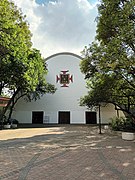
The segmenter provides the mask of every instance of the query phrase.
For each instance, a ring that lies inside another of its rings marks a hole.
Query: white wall
[[[113,118],[117,116],[117,111],[115,110],[115,106],[111,104],[106,105],[108,106],[101,107],[101,121],[104,125],[104,123],[108,123],[111,122],[111,118]],[[124,115],[122,111],[119,111],[119,115],[124,117]],[[99,110],[97,113],[97,117],[99,118]]]
[[[44,122],[45,124],[48,118],[49,123],[58,123],[58,112],[61,111],[70,111],[70,123],[74,124],[78,123],[79,124],[85,124],[85,111],[88,111],[88,109],[84,107],[80,107],[79,104],[80,97],[86,94],[87,94],[86,84],[84,78],[83,74],[80,72],[80,68],[79,66],[81,58],[80,57],[70,53],[60,53],[58,54],[47,58],[47,62],[48,74],[46,78],[48,82],[55,85],[57,89],[56,93],[52,95],[50,94],[44,95],[40,100],[29,102],[24,101],[26,100],[21,99],[17,104],[15,108],[14,114],[14,118],[18,119],[20,123],[32,123],[32,111],[43,111],[44,113]],[[69,87],[61,87],[62,85],[58,82],[57,84],[56,80],[56,76],[60,76],[61,71],[68,71],[66,70],[70,71],[68,73],[73,76],[73,82],[70,82]],[[112,106],[110,106],[102,108],[102,112],[101,114],[103,123],[106,123],[110,117],[116,115],[116,112]],[[97,122],[98,120],[98,112],[97,114]]]
[[[81,111],[85,109],[79,106],[79,102],[80,96],[82,96],[87,93],[87,89],[85,88],[85,84],[84,77],[80,71],[79,65],[80,63],[80,59],[77,57],[70,55],[65,54],[67,55],[61,54],[63,55],[55,56],[47,61],[49,73],[48,74],[47,79],[50,83],[55,84],[55,85],[57,89],[56,93],[53,95],[46,95],[45,99],[46,101],[46,105],[45,107],[46,111],[50,110],[58,110],[56,111],[63,110],[72,110],[77,111],[75,110]],[[69,74],[72,75],[73,75],[73,84],[71,81],[69,85],[68,86],[70,87],[61,87],[61,84],[59,83],[60,82],[56,83],[56,75],[58,75],[58,77],[62,70],[69,70]]]

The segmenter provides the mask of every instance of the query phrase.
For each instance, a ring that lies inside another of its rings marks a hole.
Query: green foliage
[[[89,90],[88,95],[81,98],[81,105],[85,105],[89,107],[103,103],[111,103],[113,104],[125,113],[134,116],[135,112],[135,101],[134,103],[135,95],[135,46],[134,48],[135,40],[135,25],[134,27],[135,19],[134,9],[135,5],[135,1],[131,0],[115,0],[117,1],[109,0],[102,0],[99,9],[99,16],[97,19],[97,32],[96,41],[92,43],[89,47],[85,47],[82,53],[84,58],[82,60],[80,66],[82,73],[84,73],[87,81],[87,86]]]
[[[8,121],[6,116],[4,114],[2,120],[0,120],[0,125],[3,124],[4,125],[8,124]]]
[[[116,117],[117,118],[111,118],[111,122],[110,125],[114,131],[115,130],[118,131],[122,129],[122,125],[124,124],[125,120],[125,118],[121,117],[120,118]]]
[[[28,56],[27,69],[25,69],[24,73],[22,79],[23,77],[23,80],[24,84],[21,83],[22,88],[27,90],[30,91],[35,91],[35,88],[36,90],[38,84],[41,82],[45,82],[45,76],[47,73],[47,71],[44,59],[41,56],[40,52],[38,50],[34,49],[30,50]]]
[[[101,4],[98,9],[99,11],[98,23],[97,28],[97,39],[101,41],[105,44],[108,44],[108,42],[114,41],[116,40],[121,43],[122,42],[124,43],[123,46],[127,45],[126,49],[127,48],[129,48],[133,50],[134,52],[134,37],[135,33],[134,29],[135,17],[134,9],[135,5],[135,1],[133,0],[102,0],[101,3]]]
[[[44,94],[48,93],[52,94],[55,93],[56,89],[55,86],[49,83],[44,82],[40,82],[37,86],[35,90],[36,91],[31,91],[28,93],[27,94],[25,99],[28,101],[29,101],[35,100],[36,102],[36,100],[41,98]]]
[[[23,16],[20,10],[18,10],[14,3],[10,2],[7,0],[0,0],[0,70],[1,68],[0,75],[0,95],[4,87],[12,88],[12,87],[17,85],[23,78],[23,73],[28,67],[27,63],[28,61],[28,54],[32,44],[31,41],[31,32],[30,32],[28,23],[25,20],[25,16]]]
[[[19,124],[19,121],[15,119],[9,119],[9,123],[12,124]]]
[[[115,117],[117,118],[111,118],[111,123],[110,124],[113,130],[120,131],[135,132],[135,124],[133,118],[132,120],[132,116],[131,118],[130,116],[125,118],[123,117],[119,117],[121,118]]]
[[[21,11],[17,9],[13,2],[6,0],[0,0],[0,96],[3,92],[3,90],[6,86],[12,92],[12,96],[10,102],[9,100],[8,106],[4,109],[3,113],[4,115],[9,105],[11,111],[8,118],[9,119],[11,115],[14,106],[17,101],[22,97],[26,95],[27,97],[34,93],[34,98],[36,99],[40,98],[40,95],[44,93],[54,93],[56,89],[53,85],[50,85],[46,82],[45,77],[47,73],[47,69],[46,66],[45,61],[41,56],[40,52],[36,49],[32,49],[31,37],[31,33],[29,29],[29,26],[23,15]],[[0,118],[2,119],[3,114]]]

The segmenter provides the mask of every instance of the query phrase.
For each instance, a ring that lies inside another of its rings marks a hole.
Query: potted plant
[[[19,124],[18,120],[14,119],[11,119],[9,120],[12,128],[17,128],[18,126],[18,122]]]
[[[122,135],[122,139],[127,140],[134,140],[135,138],[135,125],[134,121],[132,117],[128,116],[129,117],[123,117],[117,118],[119,117],[113,118],[112,119],[111,126],[113,130],[119,131],[123,132],[121,133]]]
[[[126,120],[123,122],[122,133],[122,139],[127,140],[134,140],[135,138],[135,125],[134,121],[132,117],[128,117],[124,119]]]
[[[135,133],[133,132],[124,132],[123,130],[122,135],[122,139],[125,140],[134,140],[135,138]]]
[[[3,117],[3,127],[6,129],[10,129],[11,128],[11,124],[10,123],[7,119],[5,115]]]

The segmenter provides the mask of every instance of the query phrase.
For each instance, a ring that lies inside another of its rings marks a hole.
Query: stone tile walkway
[[[40,128],[34,128],[10,130],[4,130],[0,131],[0,180],[101,180],[135,180],[135,141],[125,141],[121,139],[120,135],[111,132],[107,130],[103,130],[103,134],[99,135],[97,127],[92,126],[80,125],[67,125],[63,126]]]

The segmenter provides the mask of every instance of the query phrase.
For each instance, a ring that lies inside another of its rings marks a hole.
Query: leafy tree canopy
[[[97,32],[96,41],[92,43],[89,47],[85,47],[83,51],[83,55],[84,57],[81,63],[81,70],[85,75],[86,80],[87,78],[87,85],[90,92],[85,97],[81,98],[81,104],[89,107],[93,105],[97,105],[102,102],[107,103],[112,103],[118,107],[123,111],[134,116],[135,112],[135,101],[134,103],[135,95],[135,34],[135,11],[134,13],[135,1],[133,0],[102,0],[98,8],[99,12],[99,15],[97,19]]]
[[[17,9],[13,2],[6,0],[0,0],[0,95],[2,95],[4,87],[7,87],[12,92],[12,96],[7,107],[5,109],[3,113],[4,114],[10,104],[11,112],[13,108],[18,99],[25,95],[27,96],[29,100],[34,99],[40,98],[43,93],[54,93],[56,89],[53,85],[47,83],[45,79],[45,75],[47,74],[47,70],[46,66],[45,61],[41,56],[40,52],[37,50],[32,48],[31,37],[31,33],[29,29],[29,26],[23,15],[21,11]]]
[[[1,93],[3,88],[7,86],[9,87],[18,83],[16,81],[17,78],[21,80],[23,71],[28,68],[28,58],[27,58],[32,44],[31,41],[31,35],[28,24],[25,20],[25,16],[22,15],[22,14],[13,3],[8,1],[9,0],[0,0],[0,70],[1,68],[0,75],[0,95]]]

